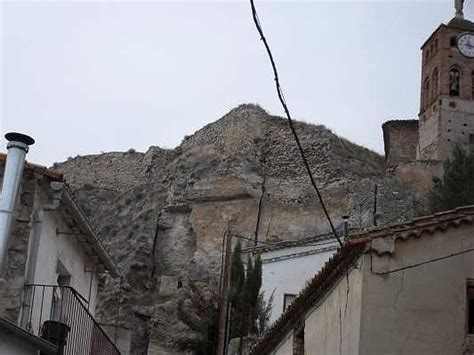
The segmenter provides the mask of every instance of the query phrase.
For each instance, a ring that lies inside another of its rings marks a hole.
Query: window
[[[287,311],[285,310],[289,307],[296,297],[296,295],[294,294],[284,294],[283,311]]]
[[[468,281],[467,288],[467,334],[474,335],[474,282],[472,281]]]
[[[457,40],[455,36],[454,36],[450,38],[450,45],[451,47],[455,47],[456,45]]]
[[[474,71],[472,71],[471,74],[471,99],[474,99]]]
[[[450,70],[449,83],[449,95],[453,97],[456,97],[460,95],[460,86],[461,76],[460,72],[457,68],[453,68]]]
[[[464,354],[472,354],[474,351],[474,280],[468,280],[467,284],[466,301],[466,335],[463,348],[464,348]]]
[[[51,309],[51,320],[60,321],[63,295],[64,290],[62,288],[70,285],[71,281],[71,276],[62,262],[58,260],[56,269],[57,277],[57,283],[59,287],[54,287],[53,289]]]

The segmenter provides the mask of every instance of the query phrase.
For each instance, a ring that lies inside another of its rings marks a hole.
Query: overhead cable
[[[382,272],[376,272],[372,271],[373,274],[380,275],[386,275],[410,269],[419,267],[428,264],[436,262],[443,260],[461,255],[472,252],[474,251],[474,248],[470,248],[459,252],[454,253],[444,256],[432,259],[403,267],[395,269]]]
[[[251,10],[252,8],[253,21],[266,49],[273,71],[276,88],[279,100],[284,110],[288,120],[289,126],[294,138],[312,185],[317,195],[327,220],[334,235],[341,247],[343,244],[339,236],[338,236],[325,204],[322,196],[313,176],[303,149],[296,131],[287,105],[283,93],[279,80],[279,77],[275,61],[268,43],[265,37],[259,20],[257,11],[253,0],[250,0]]]

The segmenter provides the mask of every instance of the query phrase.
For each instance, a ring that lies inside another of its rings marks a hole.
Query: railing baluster
[[[29,316],[27,322],[27,330],[33,332],[34,332],[33,328],[32,319],[32,315],[34,306],[34,302],[35,298],[36,287],[33,286],[32,299],[31,298],[30,303]]]
[[[38,335],[40,335],[41,329],[41,325],[42,315],[44,299],[45,286],[43,286],[42,289],[42,293],[41,304],[39,320],[38,329]]]
[[[71,287],[67,286],[62,287],[55,285],[25,285],[25,306],[27,306],[26,302],[30,302],[26,318],[27,323],[23,325],[28,330],[34,333],[34,328],[33,324],[38,320],[38,330],[37,335],[45,337],[49,341],[53,341],[58,345],[63,344],[62,354],[81,355],[118,355],[120,354],[115,345],[96,321],[90,313],[87,308],[88,301],[86,300]],[[44,304],[51,298],[50,313],[50,317],[55,319],[48,319],[48,327],[43,330],[43,315],[44,309],[49,306]],[[39,305],[39,316],[36,302],[36,291],[41,287],[41,301]],[[55,290],[59,290],[61,296],[59,300],[54,301]],[[59,318],[56,318],[58,309],[53,309],[54,304],[59,307]],[[63,334],[65,325],[69,327],[69,333]],[[66,334],[66,344],[60,341]],[[54,333],[51,333],[55,325]]]

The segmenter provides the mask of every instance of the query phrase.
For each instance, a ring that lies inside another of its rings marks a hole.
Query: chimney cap
[[[6,134],[5,133],[5,138],[9,141],[14,141],[23,143],[27,145],[33,145],[35,142],[35,140],[31,137],[27,135],[20,133],[14,132],[10,132]]]

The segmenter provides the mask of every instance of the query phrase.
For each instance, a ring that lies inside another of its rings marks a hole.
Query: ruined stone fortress
[[[119,324],[121,334],[129,335],[131,354],[173,354],[192,353],[204,339],[203,329],[209,310],[202,306],[215,301],[221,265],[223,236],[231,219],[235,221],[235,234],[243,238],[244,247],[251,244],[256,231],[262,241],[294,240],[328,232],[328,225],[308,180],[286,120],[271,115],[257,105],[247,104],[233,109],[223,117],[184,139],[180,146],[170,150],[152,147],[146,152],[117,152],[73,158],[56,166],[64,175],[74,194],[123,272],[122,279],[104,276],[101,281],[97,316],[103,324]],[[474,146],[474,59],[468,55],[474,39],[466,42],[466,49],[459,48],[459,37],[474,32],[474,24],[458,16],[446,25],[439,26],[423,45],[422,84],[419,120],[389,121],[384,124],[385,158],[334,134],[324,127],[298,122],[296,128],[335,225],[340,227],[343,215],[349,215],[351,228],[369,228],[406,220],[425,212],[424,199],[433,177],[441,174],[443,160],[447,158],[455,144],[472,151]]]

